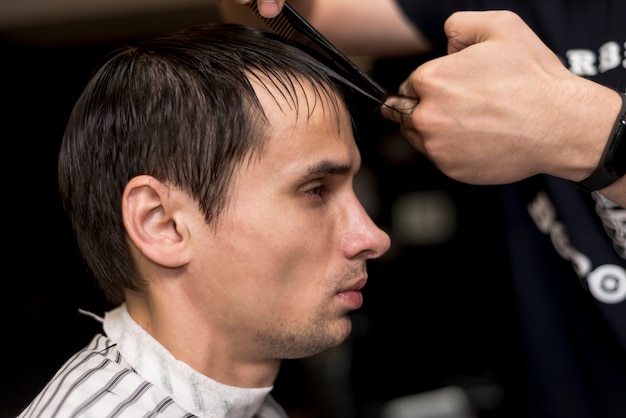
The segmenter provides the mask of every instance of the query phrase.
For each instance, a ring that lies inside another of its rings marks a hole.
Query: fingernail
[[[259,10],[262,15],[267,18],[272,18],[278,15],[279,11],[278,8],[278,4],[273,0],[256,0],[259,1]]]

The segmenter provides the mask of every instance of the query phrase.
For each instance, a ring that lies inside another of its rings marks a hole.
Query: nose
[[[345,253],[346,257],[351,258],[361,256],[367,259],[377,259],[389,250],[391,243],[389,235],[376,225],[356,197],[354,203],[350,205],[351,209],[346,212],[347,221],[346,224],[348,228],[343,235],[342,240],[341,247]]]
[[[369,259],[373,259],[378,258],[386,253],[390,249],[391,243],[390,236],[376,225],[369,216],[368,218],[373,227],[372,230],[372,239],[373,245],[372,251],[367,253]]]

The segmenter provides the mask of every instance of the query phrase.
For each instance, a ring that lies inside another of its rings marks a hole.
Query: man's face
[[[205,226],[192,267],[198,278],[191,290],[211,323],[222,336],[239,344],[234,350],[247,350],[258,359],[279,358],[297,358],[314,354],[339,344],[349,335],[351,324],[348,313],[362,305],[361,289],[367,281],[366,260],[379,257],[388,250],[390,243],[388,235],[375,226],[358,200],[353,189],[353,180],[360,166],[360,155],[354,140],[348,113],[342,108],[338,119],[333,106],[318,97],[307,87],[308,100],[300,91],[298,99],[299,111],[275,92],[273,99],[263,87],[254,86],[269,119],[268,141],[261,152],[248,160],[235,172],[228,205],[216,225]]]

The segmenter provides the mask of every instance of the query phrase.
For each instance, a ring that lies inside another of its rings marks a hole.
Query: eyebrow
[[[348,173],[351,171],[352,167],[349,165],[337,163],[329,160],[323,160],[315,164],[309,166],[307,171],[304,177],[312,177],[334,175],[343,175]]]

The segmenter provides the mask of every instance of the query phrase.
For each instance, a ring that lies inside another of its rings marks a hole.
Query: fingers
[[[398,123],[400,127],[400,132],[405,139],[419,152],[424,153],[425,151],[422,137],[420,133],[415,127],[414,122],[412,118],[413,112],[419,104],[419,99],[401,96],[390,96],[381,108],[381,112],[382,116],[391,121]]]
[[[408,98],[413,98],[417,99],[419,97],[417,93],[414,88],[412,80],[415,76],[417,69],[410,74],[410,76],[402,82],[398,89],[398,95]]]
[[[401,96],[389,96],[385,102],[384,106],[381,107],[381,114],[388,120],[398,123],[404,127],[406,126],[413,128],[413,124],[411,120],[411,116],[413,111],[419,102],[419,99]]]

